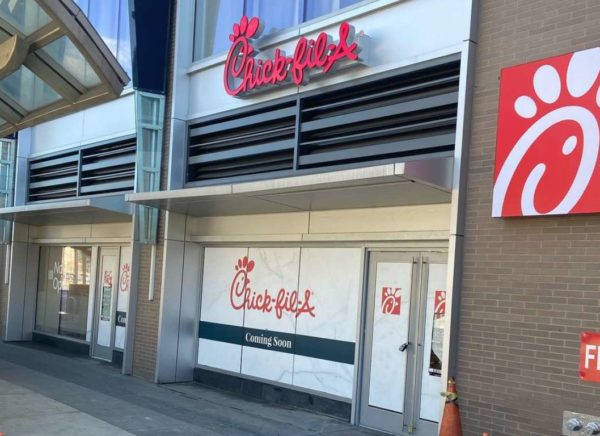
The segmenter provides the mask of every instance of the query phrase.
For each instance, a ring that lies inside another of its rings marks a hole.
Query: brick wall
[[[143,246],[141,252],[139,270],[137,310],[135,324],[134,352],[133,361],[133,375],[150,380],[154,380],[156,359],[161,293],[163,258],[165,214],[162,210],[159,214],[159,221],[155,264],[154,297],[152,301],[148,300],[151,262],[151,246]],[[169,68],[167,79],[167,91],[165,105],[164,133],[162,153],[161,190],[167,190],[171,124],[170,116],[172,107],[171,84],[173,75],[176,7],[177,2],[173,0],[171,12],[171,33],[170,37]]]
[[[464,281],[462,293],[458,378],[463,424],[467,435],[480,435],[482,431],[491,431],[493,435],[561,435],[562,411],[567,410],[600,415],[600,385],[581,382],[578,378],[579,334],[584,330],[600,330],[600,216],[505,219],[490,219],[498,94],[499,68],[600,45],[600,5],[594,0],[481,0],[481,7],[467,196],[467,215],[465,237]]]

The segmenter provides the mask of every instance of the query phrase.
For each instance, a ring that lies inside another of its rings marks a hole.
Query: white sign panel
[[[407,364],[407,358],[406,347],[403,352],[401,347],[408,342],[408,335],[413,264],[409,262],[396,263],[378,262],[376,276],[376,288],[373,318],[373,332],[371,350],[371,365],[369,383],[369,405],[401,413],[404,411],[405,384]]]
[[[281,289],[287,294],[297,290],[300,253],[300,248],[250,248],[248,257],[255,262],[249,286],[258,295],[269,295],[276,299]],[[273,347],[265,349],[258,348],[254,346],[243,346],[242,373],[262,378],[292,384],[294,354],[284,352],[272,351]],[[292,311],[283,311],[277,312],[276,308],[261,310],[262,309],[246,310],[244,320],[244,342],[249,342],[256,336],[261,337],[259,332],[254,333],[248,329],[264,330],[294,334],[296,329],[296,317],[297,299],[291,305]]]
[[[218,324],[225,324],[233,326],[243,326],[244,311],[232,310],[230,298],[230,291],[234,269],[239,259],[247,258],[248,248],[206,248],[203,273],[200,327],[202,334],[202,329],[218,328]],[[200,337],[199,341],[198,364],[239,372],[241,363],[241,345],[229,342],[212,340]]]
[[[361,249],[297,248],[206,248],[204,259],[201,318],[200,316],[198,363],[204,365],[316,390],[350,398],[352,393],[356,328],[360,283]]]
[[[303,292],[313,292],[311,301],[315,308],[315,317],[298,317],[296,335],[323,338],[323,347],[333,347],[337,344],[354,343],[356,339],[356,331],[359,296],[361,287],[360,278],[362,255],[361,248],[302,248],[299,289]],[[300,386],[337,395],[348,398],[352,397],[354,366],[354,356],[347,355],[347,348],[343,347],[339,352],[345,354],[343,361],[334,361],[311,356],[296,355],[294,369],[294,384]]]

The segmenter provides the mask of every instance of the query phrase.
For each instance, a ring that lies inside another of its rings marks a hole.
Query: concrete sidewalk
[[[203,387],[193,383],[157,385],[135,378],[122,376],[116,368],[108,364],[88,358],[63,353],[46,346],[0,342],[0,429],[6,436],[35,435],[170,435],[174,434],[199,435],[381,435],[379,433],[356,427],[336,419],[300,410],[265,404]]]

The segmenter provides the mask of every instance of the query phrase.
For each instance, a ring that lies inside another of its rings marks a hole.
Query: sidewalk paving
[[[157,385],[132,377],[121,376],[116,367],[100,361],[66,353],[38,344],[0,343],[0,431],[6,436],[63,435],[178,435],[307,435],[380,435],[380,433],[353,426],[337,419],[301,410],[266,404],[191,383]]]

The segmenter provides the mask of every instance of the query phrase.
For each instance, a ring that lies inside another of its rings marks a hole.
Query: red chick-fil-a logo
[[[492,206],[492,217],[511,217],[549,215],[561,215],[600,212],[600,46],[502,69],[500,80],[497,139]]]
[[[387,287],[383,287],[382,292],[382,313],[385,314],[400,315],[401,305],[401,292],[402,288]]]
[[[346,22],[341,23],[338,30],[339,40],[333,43],[331,36],[322,31],[315,39],[300,38],[297,43],[293,55],[288,56],[280,49],[275,49],[272,57],[267,59],[257,59],[259,51],[251,45],[251,40],[256,39],[262,34],[263,26],[257,17],[249,19],[245,15],[239,23],[234,23],[233,32],[229,37],[232,43],[226,58],[224,73],[224,85],[226,92],[230,95],[239,97],[267,86],[288,83],[292,82],[297,85],[305,84],[308,80],[310,75],[314,75],[318,71],[326,73],[331,70],[343,60],[364,62],[365,58],[361,41],[366,41],[367,37],[362,33],[357,37],[353,27]]]
[[[232,307],[236,310],[255,310],[267,313],[274,311],[275,315],[278,319],[282,318],[284,312],[294,313],[296,318],[305,312],[315,318],[315,307],[310,305],[310,299],[312,292],[307,288],[304,293],[304,300],[299,300],[299,294],[298,290],[288,291],[282,288],[278,292],[276,296],[271,295],[266,288],[262,293],[253,291],[249,285],[250,282],[249,273],[254,269],[255,263],[247,257],[239,259],[235,267],[236,273],[232,281],[230,291],[230,300]]]

